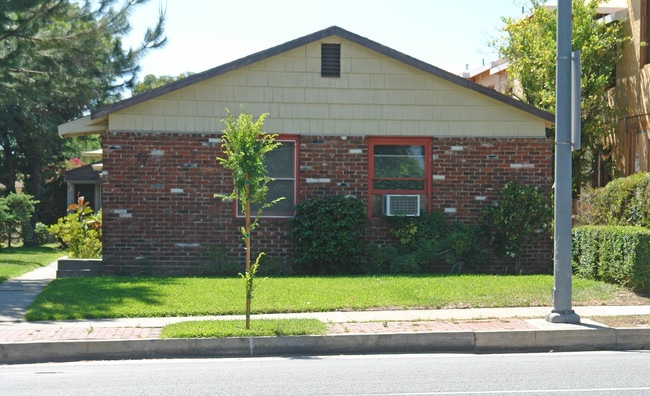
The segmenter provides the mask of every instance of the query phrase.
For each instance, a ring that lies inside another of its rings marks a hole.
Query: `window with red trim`
[[[370,217],[378,217],[382,215],[382,207],[384,196],[390,194],[419,195],[421,211],[430,211],[431,171],[431,140],[426,138],[370,138],[369,143],[369,168],[370,190],[369,211]]]
[[[268,190],[266,201],[270,202],[281,197],[285,197],[273,205],[262,210],[261,217],[293,217],[296,200],[297,186],[297,174],[296,174],[298,155],[297,150],[298,147],[297,138],[287,138],[283,137],[275,140],[282,144],[267,154],[265,160],[268,176],[273,179],[268,184]],[[240,203],[237,203],[237,217],[243,217],[244,215]],[[251,213],[256,214],[261,205],[251,205]]]

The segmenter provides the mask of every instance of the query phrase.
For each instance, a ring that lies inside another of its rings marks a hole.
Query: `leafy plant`
[[[602,188],[592,189],[585,189],[579,200],[577,219],[580,224],[587,225],[622,225],[650,227],[650,173],[641,172],[625,177],[615,179]]]
[[[37,222],[35,225],[34,232],[37,238],[38,244],[40,246],[46,243],[47,243],[49,237],[48,226],[41,222]]]
[[[79,196],[77,202],[72,204],[68,208],[69,214],[63,217],[58,219],[57,223],[50,226],[48,230],[54,236],[66,247],[71,258],[101,258],[102,254],[102,215],[100,210],[96,213],[90,208],[89,203],[85,201],[83,196]]]
[[[389,268],[392,273],[440,272],[441,268],[451,267],[458,262],[466,263],[466,268],[478,268],[484,260],[480,240],[479,231],[459,222],[449,224],[443,212],[433,212],[415,217],[398,216],[386,218],[391,227],[390,231],[399,240],[398,254],[392,258]]]
[[[599,156],[607,157],[607,134],[614,129],[616,121],[622,110],[609,97],[617,65],[622,58],[624,46],[632,39],[626,33],[623,22],[603,23],[598,16],[598,7],[601,2],[597,0],[572,1],[572,48],[581,52],[582,75],[581,80],[582,102],[582,149],[573,153],[573,189],[577,192],[581,186],[588,182],[595,171],[594,164],[599,163],[593,159]],[[530,15],[525,18],[504,18],[503,35],[493,42],[492,46],[505,58],[509,60],[508,74],[511,81],[516,83],[518,89],[510,89],[511,94],[524,102],[551,113],[555,113],[556,49],[557,11],[545,7],[546,0],[530,0]]]
[[[227,256],[226,248],[222,245],[216,245],[206,248],[205,253],[204,252],[206,263],[199,269],[199,275],[206,276],[231,276],[236,275],[240,272],[240,264],[233,261]]]
[[[622,226],[580,226],[573,229],[573,260],[574,272],[579,276],[590,279],[599,280],[631,288],[636,291],[643,292],[650,291],[650,230],[644,227]]]
[[[235,119],[227,108],[228,117],[223,121],[226,126],[222,136],[222,147],[225,157],[217,157],[217,161],[227,169],[231,171],[234,187],[232,194],[226,195],[215,194],[215,196],[226,200],[235,199],[240,203],[245,213],[245,226],[240,229],[246,246],[245,272],[239,275],[245,280],[246,300],[246,328],[250,329],[250,308],[251,300],[254,290],[254,279],[259,266],[259,261],[263,253],[258,256],[255,262],[251,267],[251,231],[255,228],[262,209],[270,206],[283,198],[277,199],[269,203],[265,202],[268,189],[268,182],[272,180],[267,175],[267,171],[265,163],[265,155],[280,145],[275,139],[278,135],[265,133],[262,129],[264,120],[268,114],[263,114],[254,122],[253,117],[244,111]],[[251,204],[261,205],[255,216],[251,221]]]
[[[505,258],[515,259],[515,272],[519,273],[521,269],[520,253],[538,238],[550,230],[553,213],[550,194],[544,191],[537,186],[520,185],[510,181],[499,191],[499,199],[493,204],[483,209],[479,214],[479,220],[485,228],[490,244],[496,253]]]
[[[292,228],[291,233],[294,245],[298,255],[295,268],[297,272],[313,274],[340,274],[361,273],[364,259],[364,241],[366,221],[366,208],[363,202],[355,198],[343,196],[327,196],[302,200],[296,207],[296,214],[291,223]]]
[[[11,192],[5,197],[0,197],[0,232],[2,240],[7,242],[8,247],[11,247],[11,241],[20,234],[24,242],[30,241],[33,231],[30,224],[30,221],[35,210],[35,205],[40,202],[33,199],[33,196],[26,194],[19,194]]]

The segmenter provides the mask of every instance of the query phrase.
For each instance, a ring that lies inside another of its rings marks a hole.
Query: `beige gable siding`
[[[545,121],[539,118],[498,101],[419,70],[352,42],[331,36],[321,42],[341,43],[341,78],[324,78],[320,76],[320,42],[315,42],[217,76],[116,112],[109,115],[109,129],[115,131],[209,133],[222,130],[226,107],[236,114],[242,104],[250,114],[271,113],[265,124],[267,132],[307,135],[384,135],[482,137],[545,137]]]

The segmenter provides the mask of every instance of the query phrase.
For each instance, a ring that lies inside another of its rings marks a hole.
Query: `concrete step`
[[[86,269],[81,269],[77,270],[57,270],[57,279],[61,278],[84,277],[95,277],[101,275],[101,271],[98,271]]]
[[[74,277],[81,277],[100,276],[102,269],[102,259],[60,259],[58,261],[57,278]]]

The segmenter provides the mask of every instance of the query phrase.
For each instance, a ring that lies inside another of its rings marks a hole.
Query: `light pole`
[[[572,222],[572,166],[571,143],[571,70],[572,0],[559,0],[557,11],[556,111],[555,164],[554,227],[554,269],[553,310],[547,315],[546,320],[553,323],[580,323],[580,318],[572,309],[572,236],[571,232]]]

